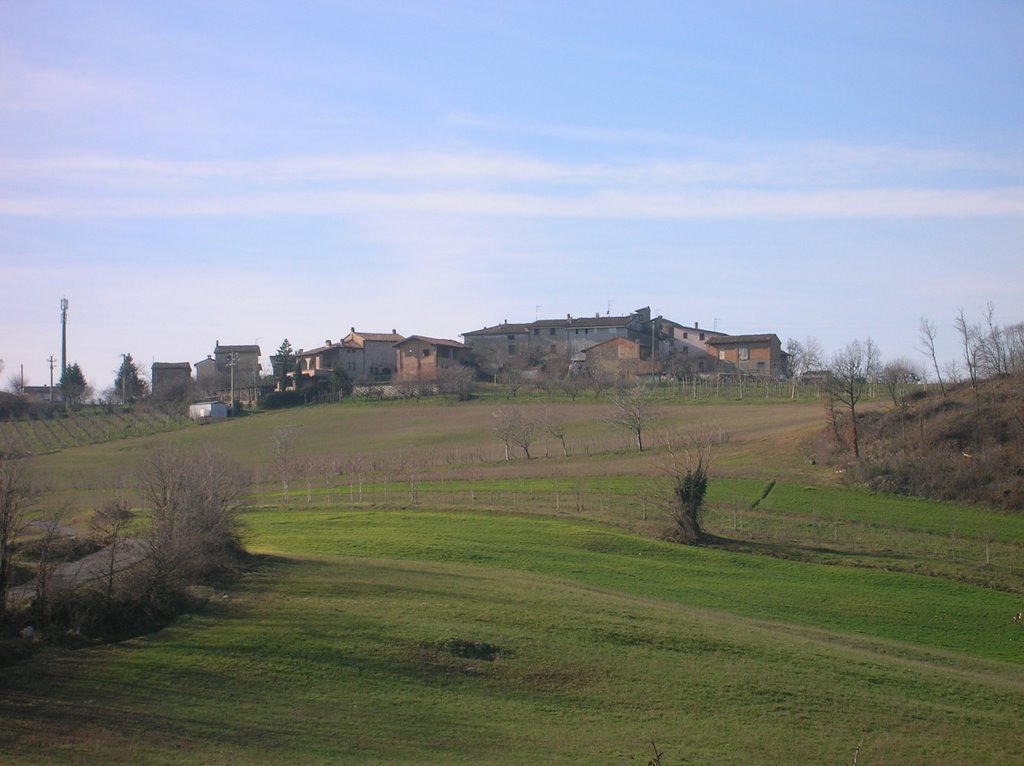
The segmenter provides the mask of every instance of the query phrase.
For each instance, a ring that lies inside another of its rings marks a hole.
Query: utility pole
[[[651,324],[651,339],[652,343],[651,348],[651,380],[653,385],[656,381],[655,374],[656,346],[656,339],[655,335],[656,331],[656,319],[652,317]]]
[[[657,382],[656,374],[654,370],[654,366],[657,360],[657,341],[654,334],[657,328],[657,322],[660,316],[652,316],[650,322],[650,381],[652,384]]]
[[[50,374],[50,383],[49,400],[51,404],[55,402],[54,395],[54,371],[56,360],[52,353],[48,358]]]
[[[227,355],[227,364],[230,370],[230,405],[232,417],[236,414],[234,408],[235,404],[234,389],[234,375],[235,367],[237,362],[238,354],[234,352]]]

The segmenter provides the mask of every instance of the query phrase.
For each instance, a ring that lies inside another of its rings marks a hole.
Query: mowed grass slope
[[[207,609],[152,635],[110,646],[46,653],[0,673],[0,763],[290,763],[407,764],[648,763],[653,739],[664,753],[661,764],[849,764],[859,744],[858,764],[1024,763],[1024,629],[1010,620],[1023,606],[1019,593],[937,577],[883,570],[881,548],[918,546],[921,539],[964,540],[1006,558],[994,580],[1017,564],[1022,520],[1012,516],[838,489],[828,469],[804,463],[804,449],[822,422],[816,405],[661,405],[663,430],[709,427],[730,435],[711,483],[714,532],[727,538],[734,523],[739,547],[691,548],[662,542],[665,451],[625,452],[601,420],[607,404],[557,403],[570,429],[570,458],[552,441],[548,458],[505,462],[491,433],[493,401],[462,405],[426,402],[316,407],[72,450],[40,458],[36,465],[71,511],[96,507],[96,500],[128,488],[138,452],[152,445],[215,446],[264,476],[254,509],[243,516],[246,542],[256,558],[226,599],[214,591]],[[343,466],[342,473],[307,486],[297,472],[285,506],[271,464],[271,436],[284,427],[295,432],[293,458]],[[849,554],[863,558],[856,566],[826,566],[815,559]],[[784,542],[808,551],[808,561],[779,557]]]
[[[470,563],[504,570],[529,572],[631,595],[725,611],[740,616],[775,620],[866,636],[890,639],[966,655],[1024,664],[1024,631],[1010,620],[1021,600],[1020,596],[929,577],[800,562],[684,546],[647,539],[594,524],[555,519],[475,513],[393,512],[276,511],[250,514],[252,548],[280,555],[304,554],[362,556],[371,558]]]
[[[253,549],[264,552],[253,573],[230,601],[215,600],[211,610],[152,636],[115,646],[58,655],[9,669],[0,683],[1,751],[14,763],[295,763],[410,764],[647,763],[652,739],[665,754],[662,763],[848,763],[861,741],[860,764],[1019,763],[1024,751],[1017,726],[1024,707],[1024,674],[1019,658],[992,641],[974,649],[967,635],[978,611],[956,616],[978,593],[925,580],[916,590],[882,585],[830,584],[823,567],[782,561],[753,574],[727,554],[682,550],[571,522],[524,517],[476,518],[465,513],[259,513],[249,519]],[[931,607],[953,608],[947,620],[961,647],[936,650],[910,640],[880,640],[876,612],[886,609],[917,618]],[[759,592],[804,583],[778,618],[744,614]],[[841,629],[809,627],[810,615],[829,613],[828,601],[844,599]],[[486,647],[470,657],[459,647]],[[989,626],[1011,644],[1010,631]],[[714,583],[695,582],[700,572]]]

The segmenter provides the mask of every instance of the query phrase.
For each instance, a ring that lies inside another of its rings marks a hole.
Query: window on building
[[[516,349],[515,345],[513,344],[508,344],[507,349],[507,355],[511,356],[515,355]]]
[[[515,339],[515,335],[514,334],[511,334],[507,335],[507,340],[512,341],[516,340]]]
[[[540,334],[540,329],[538,328],[534,328],[533,333],[536,337],[537,336]]]
[[[740,361],[748,361],[750,357],[749,348],[748,346],[740,346],[738,350],[738,357]]]
[[[425,357],[429,357],[430,353],[430,349],[425,347],[422,351],[422,356]]]
[[[689,347],[685,345],[682,349],[682,354],[684,355],[688,355],[689,353]]]
[[[688,332],[685,332],[684,330],[682,337],[684,338],[682,339],[687,339],[688,337]]]
[[[725,351],[723,350],[719,350],[718,354],[718,358],[721,360],[725,360]]]
[[[549,335],[554,336],[556,333],[556,328],[553,327],[549,329]]]
[[[701,341],[705,340],[705,334],[706,333],[702,332],[699,334],[699,338]]]

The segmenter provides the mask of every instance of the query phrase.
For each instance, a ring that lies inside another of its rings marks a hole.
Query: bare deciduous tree
[[[529,450],[530,446],[533,442],[537,429],[537,422],[524,411],[520,411],[515,421],[515,426],[511,435],[512,440],[523,452],[528,461],[531,457]]]
[[[274,458],[274,465],[282,484],[283,500],[284,505],[288,503],[289,483],[292,469],[291,462],[291,451],[295,438],[295,426],[286,426],[274,430],[271,436],[271,448]]]
[[[577,371],[570,370],[560,381],[561,388],[564,393],[569,396],[574,402],[579,395],[588,379],[586,375]]]
[[[552,412],[549,406],[545,405],[542,418],[542,427],[547,434],[558,439],[562,447],[563,457],[568,457],[568,453],[566,443],[566,428],[564,420]]]
[[[614,409],[607,419],[611,425],[625,429],[633,435],[639,451],[643,452],[644,446],[643,438],[654,417],[653,405],[652,401],[653,393],[650,387],[640,381],[630,387],[617,393],[614,400]]]
[[[995,321],[995,307],[993,303],[988,302],[984,316],[985,322],[985,330],[980,333],[979,342],[979,363],[986,376],[999,376],[1009,372],[1008,355],[1004,330]]]
[[[921,380],[921,370],[912,362],[904,358],[900,358],[891,361],[882,366],[878,375],[878,380],[889,395],[893,402],[894,406],[899,407],[903,404],[908,388]]]
[[[43,615],[48,619],[51,607],[51,601],[60,595],[54,592],[54,573],[58,565],[58,548],[57,544],[60,533],[60,516],[55,513],[49,513],[38,522],[42,533],[37,544],[38,556],[36,569],[35,592],[34,597],[37,613]]]
[[[15,543],[24,530],[25,513],[30,505],[34,493],[26,472],[24,460],[11,458],[0,452],[0,614],[5,610]]]
[[[980,400],[978,364],[980,351],[980,329],[976,326],[968,324],[962,308],[954,321],[954,325],[960,337],[962,351],[965,364],[975,397],[976,405],[980,410]]]
[[[115,576],[118,570],[118,556],[124,545],[127,530],[135,516],[126,500],[121,498],[107,503],[95,512],[89,522],[89,533],[93,541],[105,548],[107,554],[104,572],[104,579],[106,583],[105,596],[108,607],[112,600]]]
[[[504,366],[498,373],[496,377],[498,383],[505,386],[506,390],[506,398],[515,398],[519,389],[522,385],[523,381],[523,375],[521,370],[515,367],[509,366]]]
[[[937,329],[932,321],[922,316],[919,325],[919,337],[923,346],[922,352],[926,354],[931,360],[942,395],[946,397],[946,391],[944,385],[937,358],[936,345]]]
[[[1024,323],[1019,322],[1005,328],[1006,341],[1008,364],[1010,373],[1019,375],[1024,373]]]
[[[529,450],[537,430],[537,423],[520,407],[501,407],[491,412],[496,424],[492,428],[493,435],[503,442],[506,462],[511,460],[511,445],[519,446],[528,460],[531,456]]]
[[[828,395],[846,406],[850,415],[851,444],[855,458],[859,459],[860,450],[856,408],[870,382],[878,372],[879,352],[872,339],[868,338],[865,342],[855,340],[833,356],[827,388]]]
[[[791,382],[791,399],[795,399],[797,384],[809,372],[820,369],[823,365],[823,356],[820,343],[816,338],[808,336],[803,343],[793,338],[787,340],[786,352],[790,356],[788,365]]]
[[[491,412],[495,422],[492,431],[493,435],[503,443],[506,462],[511,460],[511,452],[512,436],[515,426],[514,422],[515,418],[515,412],[513,408],[509,407],[501,407]]]
[[[8,379],[8,389],[10,392],[20,396],[24,394],[29,381],[23,374],[12,373]]]

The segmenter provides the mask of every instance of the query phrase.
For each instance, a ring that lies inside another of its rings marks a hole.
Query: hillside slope
[[[984,503],[1009,510],[1024,510],[1024,378],[1008,376],[980,382],[977,392],[968,384],[949,387],[944,397],[940,392],[917,392],[896,406],[867,413],[861,422],[863,459],[853,473],[857,479],[878,490],[949,500]]]

